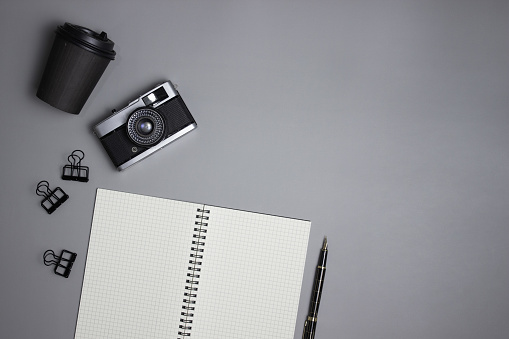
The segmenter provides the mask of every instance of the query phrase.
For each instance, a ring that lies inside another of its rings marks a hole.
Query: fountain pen
[[[303,332],[302,339],[314,339],[316,329],[318,312],[323,286],[326,269],[326,265],[328,249],[327,238],[325,236],[323,243],[320,253],[318,264],[315,272],[315,276],[311,301],[307,318],[305,322]]]

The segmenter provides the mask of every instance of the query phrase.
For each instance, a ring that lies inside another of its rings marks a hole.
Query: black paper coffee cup
[[[37,93],[37,97],[54,107],[66,112],[74,114],[79,114],[110,61],[115,59],[114,43],[107,36],[105,32],[99,34],[87,28],[71,24],[66,22],[63,26],[58,26],[55,38]]]

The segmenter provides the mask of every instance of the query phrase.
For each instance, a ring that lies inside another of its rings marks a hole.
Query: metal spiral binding
[[[189,263],[187,276],[182,309],[180,321],[182,323],[179,327],[179,339],[192,336],[191,335],[192,326],[197,295],[199,281],[203,256],[205,242],[209,217],[210,216],[204,214],[209,214],[210,210],[198,208],[196,218],[194,230]]]

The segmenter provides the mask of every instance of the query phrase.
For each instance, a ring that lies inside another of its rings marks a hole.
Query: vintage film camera
[[[172,83],[168,81],[154,88],[128,104],[128,106],[118,111],[113,110],[114,114],[98,124],[93,129],[100,140],[117,169],[121,171],[154,153],[197,127],[197,124],[177,91]]]

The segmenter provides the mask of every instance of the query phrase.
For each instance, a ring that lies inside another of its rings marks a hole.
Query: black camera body
[[[115,166],[121,171],[151,155],[197,127],[196,122],[179,94],[172,83],[168,81],[154,88],[118,111],[113,110],[114,114],[95,126],[93,130],[100,140]]]

